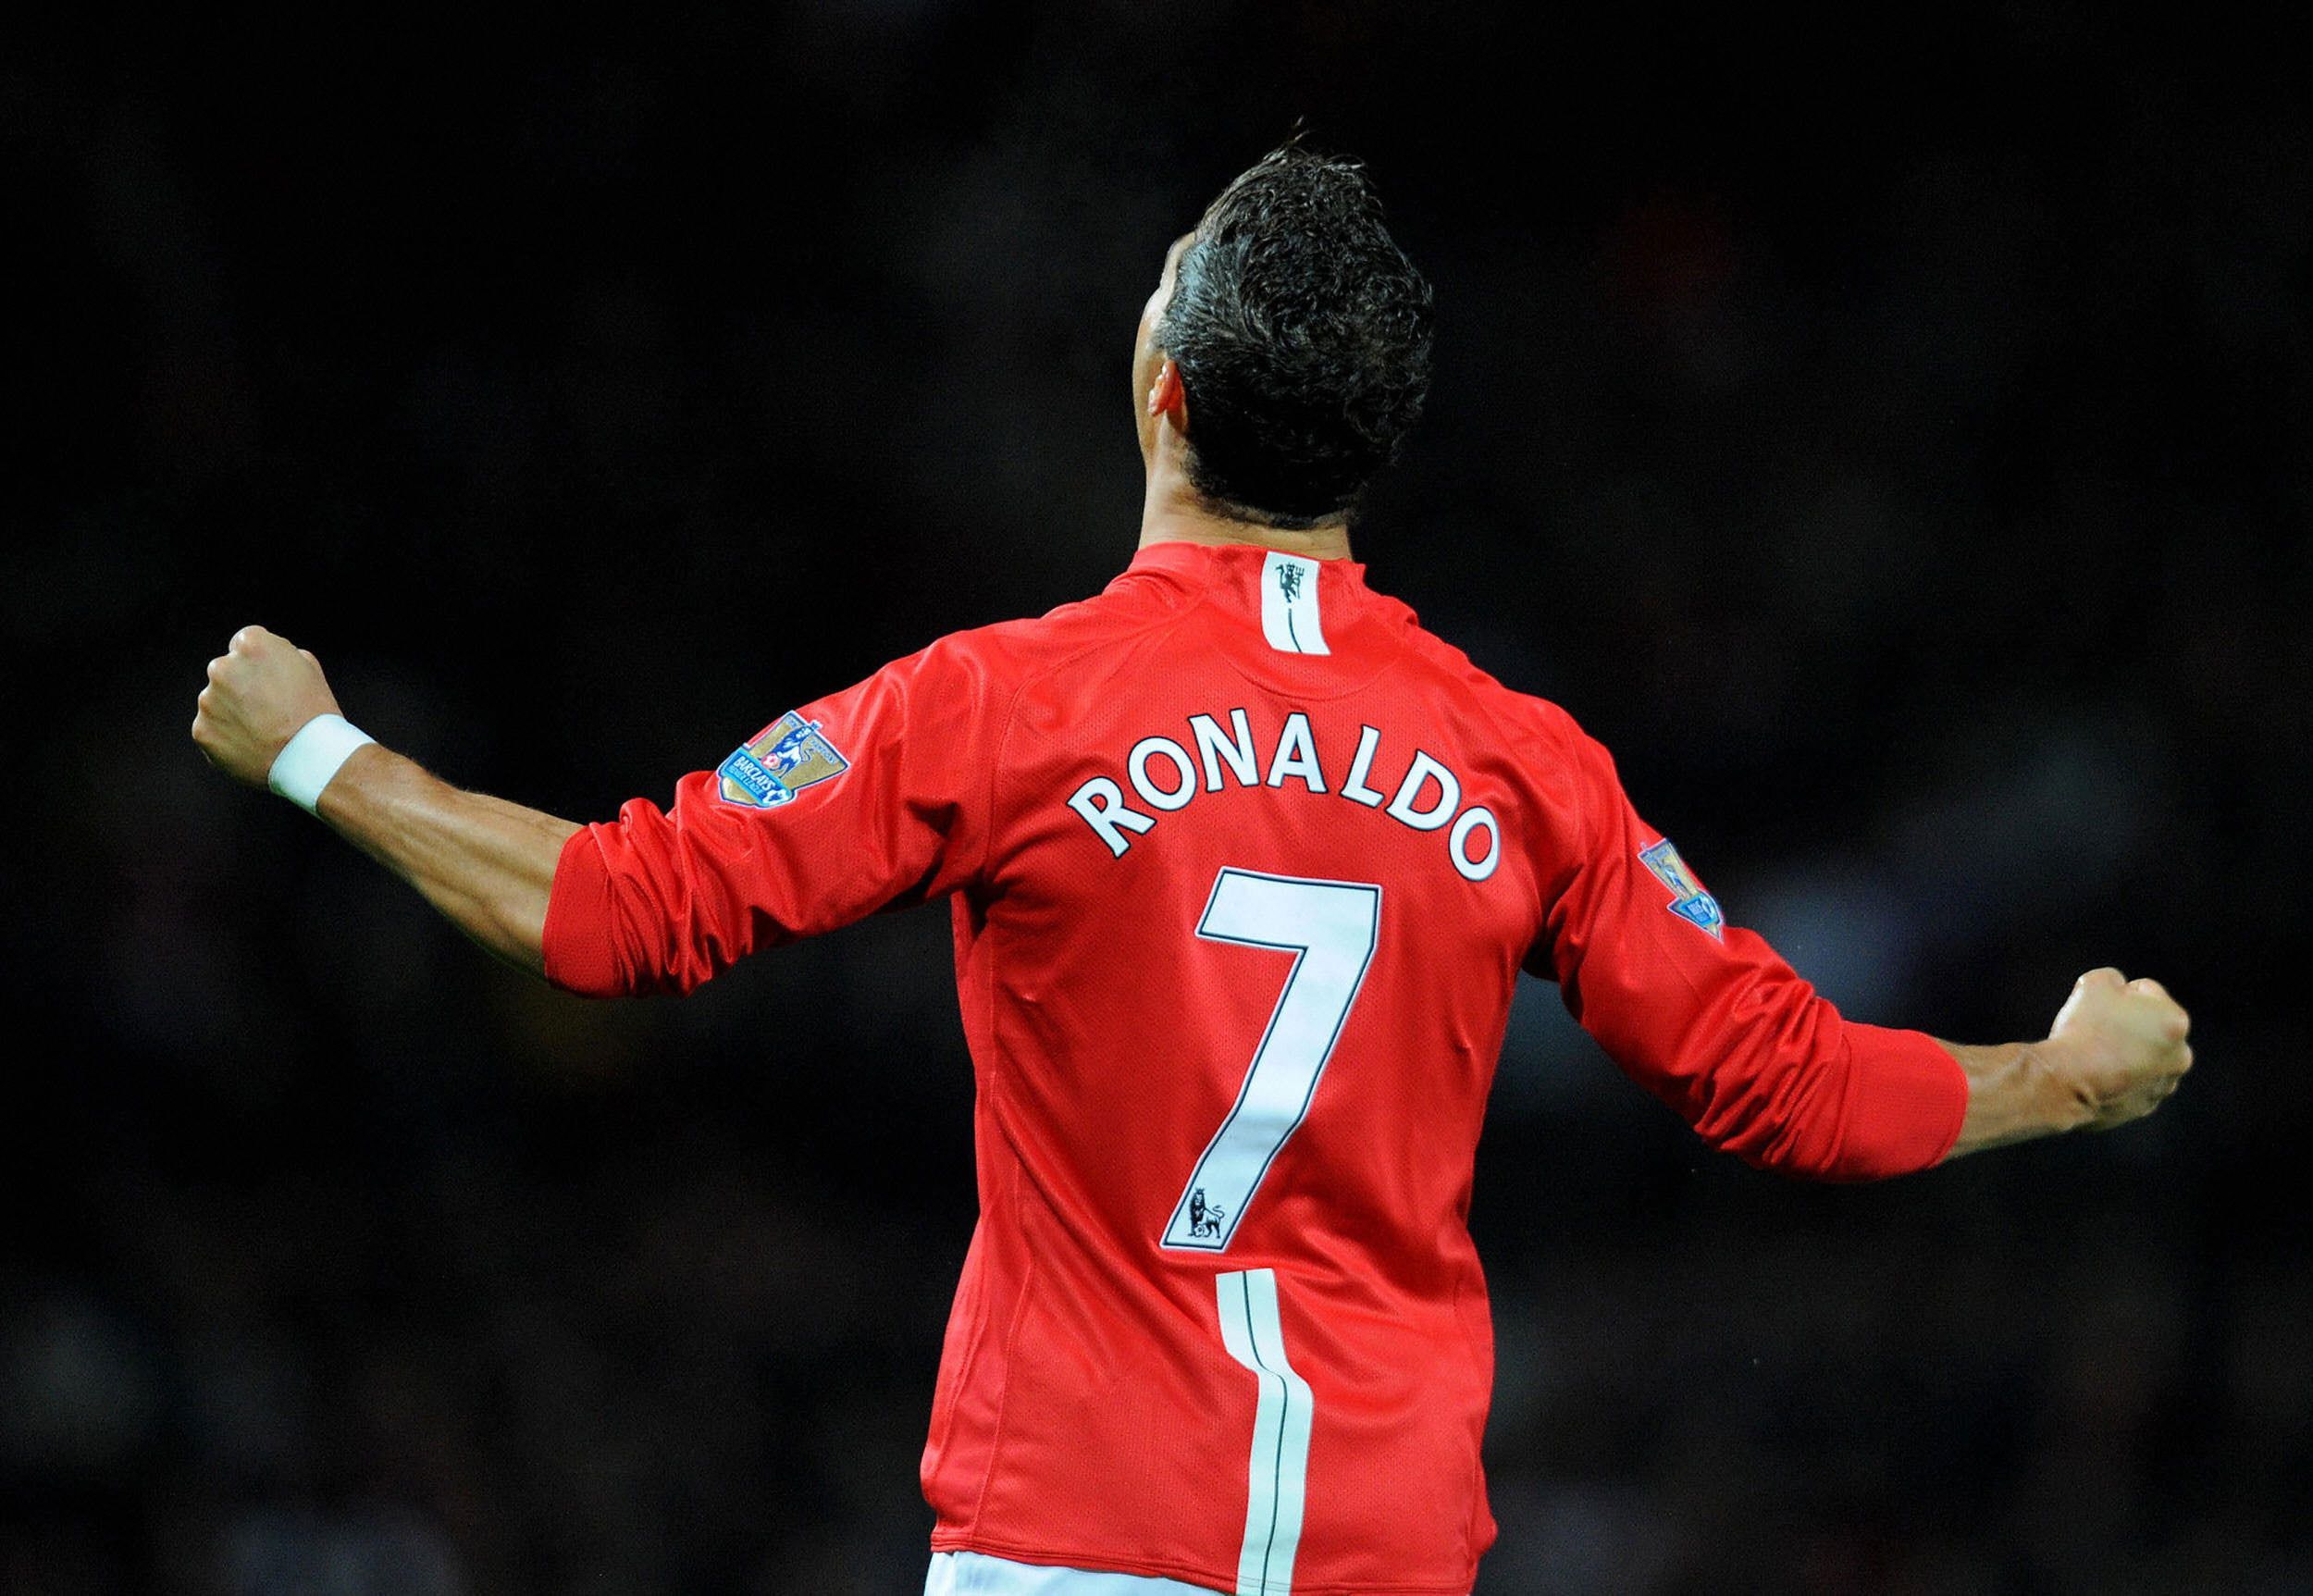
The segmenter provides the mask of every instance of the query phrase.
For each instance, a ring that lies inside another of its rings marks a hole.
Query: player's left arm
[[[372,743],[354,749],[320,789],[314,807],[322,819],[417,887],[436,908],[488,949],[571,992],[598,996],[688,992],[753,951],[837,928],[884,908],[938,896],[967,885],[985,862],[992,793],[996,650],[960,633],[775,722],[720,766],[684,777],[670,806],[632,799],[615,821],[585,826],[451,786]],[[246,627],[211,668],[192,735],[213,761],[245,782],[286,789],[276,764],[293,737],[338,710],[315,658],[260,627]]]
[[[402,756],[370,742],[353,749],[321,790],[315,812],[327,824],[416,888],[439,910],[483,947],[532,974],[543,974],[543,934],[557,863],[568,840],[581,829],[574,823],[498,798],[457,789]],[[224,654],[210,662],[191,735],[212,763],[243,783],[263,787],[290,741],[318,718],[340,712],[316,658],[261,626],[237,631]]]

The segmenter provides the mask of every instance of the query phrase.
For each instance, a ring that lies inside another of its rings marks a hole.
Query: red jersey
[[[1465,1594],[1493,1533],[1478,1460],[1493,1355],[1485,1285],[1466,1224],[1479,1125],[1520,966],[1559,983],[1573,1012],[1617,1063],[1723,1149],[1794,1174],[1863,1180],[1936,1164],[1957,1138],[1967,1090],[1957,1063],[1929,1037],[1849,1022],[1719,906],[1624,798],[1609,756],[1554,705],[1505,689],[1367,585],[1361,565],[1174,542],[1146,548],[1100,596],[1033,619],[957,635],[776,721],[715,769],[684,778],[669,812],[643,800],[573,837],[560,860],[545,929],[549,977],[588,995],[687,990],[747,953],[934,896],[951,899],[961,1010],[975,1070],[979,1219],[947,1330],[921,1472],[940,1548],[1266,1595]]]

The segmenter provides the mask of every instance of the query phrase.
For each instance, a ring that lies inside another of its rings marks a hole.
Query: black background
[[[2302,1037],[2313,429],[2313,119],[2283,40],[2180,19],[2139,31],[2050,6],[1944,7],[1922,25],[1664,12],[1492,20],[1461,6],[853,1],[525,25],[479,11],[15,21],[0,39],[0,638],[9,667],[3,962],[12,1056],[0,1118],[0,1589],[36,1592],[912,1592],[928,1525],[913,1479],[946,1298],[971,1228],[970,1092],[939,910],[885,918],[739,971],[688,1003],[589,1008],[501,971],[309,819],[212,774],[184,737],[204,662],[253,619],[317,651],[355,721],[455,780],[586,819],[715,759],[765,721],[943,633],[1081,597],[1129,559],[1140,495],[1125,381],[1132,324],[1170,237],[1296,119],[1367,159],[1441,308],[1432,414],[1356,536],[1374,579],[1513,686],[1558,699],[1617,751],[1629,789],[1725,901],[1856,1016],[1983,1041],[2039,1033],[2081,969],[2158,974],[2193,1008],[2201,1069],[2155,1120],[1862,1191],[1787,1186],[1707,1153],[1572,1030],[1546,985],[1523,989],[1480,1163],[1475,1224],[1494,1278],[1503,1368],[1488,1453],[1503,1533],[1480,1591],[2283,1591],[2313,1587],[2313,1301],[2299,1174],[2312,1100]]]

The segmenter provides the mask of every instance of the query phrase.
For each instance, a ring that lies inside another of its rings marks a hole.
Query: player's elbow
[[[1711,1144],[1741,1159],[1751,1167],[1785,1178],[1814,1182],[1849,1182],[1873,1180],[1896,1170],[1881,1170],[1856,1157],[1837,1126],[1826,1126],[1809,1119],[1738,1114],[1728,1123],[1697,1125],[1698,1131]]]
[[[573,947],[566,944],[554,946],[541,962],[540,971],[550,985],[573,995],[595,1000],[635,996],[637,990],[616,960],[596,947]]]
[[[1831,1183],[1856,1183],[1880,1180],[1911,1171],[1908,1167],[1892,1166],[1872,1156],[1870,1149],[1854,1147],[1836,1132],[1828,1135],[1799,1127],[1787,1127],[1760,1146],[1734,1146],[1729,1149],[1755,1168],[1787,1179]]]
[[[712,976],[713,967],[676,959],[636,959],[608,938],[588,945],[559,944],[539,969],[549,982],[560,989],[588,999],[689,996]]]
[[[727,946],[715,921],[702,913],[702,893],[677,859],[640,848],[629,837],[616,870],[604,855],[596,829],[579,834],[565,851],[536,927],[539,971],[553,986],[588,998],[689,995],[744,950]],[[593,836],[594,847],[580,845]]]

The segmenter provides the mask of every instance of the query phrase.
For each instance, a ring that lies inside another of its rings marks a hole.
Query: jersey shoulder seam
[[[1469,659],[1466,652],[1416,624],[1413,650],[1430,666],[1456,676],[1478,688],[1473,695],[1487,721],[1516,740],[1528,741],[1574,765],[1580,757],[1579,740],[1586,736],[1572,713],[1550,699],[1512,688]],[[1591,808],[1585,783],[1577,777],[1569,783],[1574,804],[1575,835],[1578,847],[1587,853],[1591,835]],[[1506,699],[1531,711],[1531,721],[1522,726],[1513,723],[1498,699]]]
[[[1027,673],[1014,686],[1007,703],[1003,728],[989,763],[988,820],[983,837],[983,850],[976,875],[984,881],[994,854],[998,817],[997,791],[1011,735],[1017,724],[1019,705],[1030,688],[1105,647],[1131,643],[1167,627],[1182,623],[1206,603],[1206,594],[1197,593],[1191,600],[1142,625],[1092,639],[1074,650]],[[1033,620],[999,625],[1033,625]],[[1096,599],[1079,601],[1085,604],[1096,602]]]
[[[1474,694],[1487,721],[1515,739],[1559,745],[1561,749],[1579,728],[1569,711],[1550,699],[1512,688],[1468,659],[1467,653],[1417,625],[1412,629],[1417,640],[1414,650],[1429,666],[1455,675],[1478,689]],[[1523,725],[1512,720],[1499,699],[1505,699],[1534,711],[1531,720]]]

